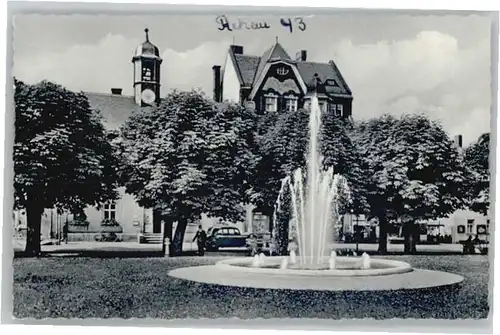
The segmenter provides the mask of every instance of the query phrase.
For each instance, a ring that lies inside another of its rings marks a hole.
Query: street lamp
[[[359,247],[359,237],[358,230],[359,218],[358,214],[354,215],[354,210],[352,208],[351,211],[351,220],[353,216],[355,216],[354,232],[354,236],[356,244],[356,253],[358,253]]]
[[[359,242],[360,234],[358,230],[359,226],[359,216],[360,215],[356,214],[355,219],[355,229],[357,237],[356,238],[356,254],[358,254],[359,250]]]

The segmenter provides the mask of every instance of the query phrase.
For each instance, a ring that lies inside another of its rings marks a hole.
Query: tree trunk
[[[411,234],[410,247],[410,253],[412,254],[416,254],[417,252],[416,246],[418,241],[419,241],[420,230],[420,226],[416,224],[413,224],[412,235]]]
[[[387,218],[383,214],[378,216],[379,226],[379,238],[378,253],[384,255],[382,254],[387,254],[387,245],[388,225]]]
[[[415,254],[416,252],[416,245],[418,238],[418,225],[417,225],[412,222],[408,222],[403,225],[404,245],[404,253],[407,254]]]
[[[43,212],[43,208],[37,200],[32,198],[32,199],[28,201],[26,208],[27,224],[27,232],[25,252],[27,256],[36,257],[40,255],[41,251],[41,217]]]
[[[186,218],[179,218],[177,224],[173,240],[172,252],[173,250],[174,255],[179,255],[182,253],[182,249],[184,238],[185,232],[187,227],[188,221]]]

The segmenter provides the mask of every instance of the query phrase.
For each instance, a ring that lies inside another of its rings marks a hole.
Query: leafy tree
[[[135,195],[141,205],[158,209],[165,215],[178,222],[173,241],[173,253],[181,253],[187,222],[199,219],[203,213],[228,220],[240,220],[244,213],[241,203],[246,201],[247,178],[248,172],[254,168],[254,157],[251,150],[254,139],[255,118],[253,113],[235,104],[214,102],[198,91],[183,92],[173,91],[157,107],[143,109],[128,120],[122,129],[124,154],[128,157],[130,166],[126,187],[128,192]]]
[[[88,205],[99,206],[102,202],[117,198],[117,184],[116,173],[117,159],[107,138],[99,113],[91,109],[84,93],[74,93],[56,84],[45,81],[35,85],[29,85],[15,79],[15,135],[13,155],[14,171],[15,208],[25,208],[27,216],[27,233],[26,254],[35,256],[40,254],[40,240],[41,218],[44,209],[56,207],[61,211],[66,210],[79,213]]]
[[[440,125],[420,115],[406,115],[398,119],[388,115],[364,122],[358,128],[357,140],[368,168],[367,173],[371,178],[368,189],[371,215],[378,218],[380,227],[379,252],[383,253],[387,251],[387,228],[390,221],[400,221],[403,225],[405,236],[405,252],[415,252],[418,232],[415,222],[422,220],[436,219],[450,214],[457,209],[462,208],[466,205],[465,192],[466,173],[462,159],[450,138]]]
[[[285,253],[287,249],[288,235],[288,224],[291,218],[290,213],[290,195],[285,192],[280,213],[274,213],[276,201],[281,187],[282,179],[292,174],[294,170],[300,167],[305,169],[309,138],[309,111],[302,109],[295,112],[284,111],[277,114],[274,125],[269,126],[270,122],[265,122],[266,130],[261,132],[258,144],[259,150],[258,154],[259,158],[252,181],[253,202],[267,215],[278,220],[275,225],[279,231],[274,234],[278,241],[280,252]],[[367,202],[364,193],[366,179],[363,174],[360,158],[354,143],[348,137],[350,122],[335,117],[331,114],[326,113],[322,115],[321,142],[321,152],[323,156],[323,165],[327,167],[334,166],[334,173],[339,173],[345,176],[356,201],[343,208],[342,214],[351,211],[362,212],[366,210]]]
[[[488,215],[489,206],[490,184],[489,156],[490,154],[490,133],[483,133],[476,142],[469,146],[465,151],[465,155],[464,159],[469,173],[469,199],[471,203],[470,206],[472,210],[484,215]]]

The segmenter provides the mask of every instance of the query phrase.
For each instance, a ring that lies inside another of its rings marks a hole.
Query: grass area
[[[204,258],[111,258],[53,257],[36,259],[18,258],[13,260],[14,274],[14,317],[19,318],[133,318],[220,318],[237,317],[242,319],[259,318],[277,318],[298,317],[339,319],[344,318],[439,318],[444,319],[467,318],[486,318],[489,310],[488,299],[489,261],[486,256],[390,256],[391,259],[406,261],[416,267],[457,273],[465,277],[465,281],[457,287],[445,289],[430,289],[421,291],[369,292],[324,292],[238,288],[208,285],[171,278],[166,274],[173,268],[214,263],[221,258],[208,257]]]

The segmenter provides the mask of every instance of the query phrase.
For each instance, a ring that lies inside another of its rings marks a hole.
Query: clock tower
[[[158,102],[160,98],[160,68],[162,61],[160,57],[159,49],[149,41],[149,31],[146,27],[145,31],[146,35],[146,41],[137,47],[132,61],[134,68],[134,96],[136,104],[143,106],[151,106]]]

